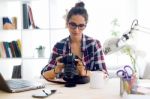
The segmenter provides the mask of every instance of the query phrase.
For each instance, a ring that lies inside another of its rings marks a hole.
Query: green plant
[[[41,45],[35,49],[40,50],[45,49],[45,47]]]
[[[38,57],[44,57],[45,49],[45,47],[41,45],[40,46],[36,48],[38,55]]]
[[[134,49],[133,48],[129,46],[125,46],[122,50],[122,52],[129,56],[132,64],[133,66],[134,72],[137,72],[136,65],[136,54],[135,56]]]
[[[121,26],[119,24],[119,23],[117,18],[114,18],[111,22],[112,27],[111,34],[111,35],[115,37],[119,35],[120,32],[116,29]]]

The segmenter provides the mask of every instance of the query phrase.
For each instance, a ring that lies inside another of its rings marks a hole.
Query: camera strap
[[[78,57],[77,55],[77,59],[79,59],[82,63],[85,68],[86,72],[87,75],[87,68],[84,62],[83,63],[83,59],[81,59],[85,56],[84,55],[83,49],[84,51],[83,46],[83,34],[82,37],[81,46],[82,58]],[[69,54],[73,54],[71,51],[71,39],[69,35],[68,47],[69,51]]]

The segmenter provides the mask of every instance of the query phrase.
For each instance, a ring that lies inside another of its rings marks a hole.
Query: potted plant
[[[40,46],[36,48],[38,55],[38,57],[44,57],[45,55],[45,47],[41,45]]]

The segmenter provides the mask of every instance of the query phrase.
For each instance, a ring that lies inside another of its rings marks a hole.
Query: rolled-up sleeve
[[[100,69],[107,71],[106,65],[104,59],[104,55],[101,44],[99,41],[96,41],[94,49],[95,54],[94,52],[94,57],[95,65],[98,65],[96,66],[99,70]]]
[[[56,59],[58,56],[57,51],[56,53],[56,48],[54,46],[53,51],[53,53],[52,53],[48,63],[42,70],[41,73],[42,75],[43,73],[52,69],[56,66]]]

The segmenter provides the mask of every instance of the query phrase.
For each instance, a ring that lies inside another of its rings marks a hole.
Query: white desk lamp
[[[104,54],[107,55],[111,54],[120,50],[121,49],[126,46],[125,44],[128,39],[130,39],[131,35],[132,35],[133,31],[140,31],[141,32],[150,34],[150,28],[143,27],[138,24],[138,20],[136,19],[134,20],[133,20],[130,30],[130,31],[122,35],[121,38],[116,38],[118,37],[114,38],[111,38],[105,41],[103,47]]]

